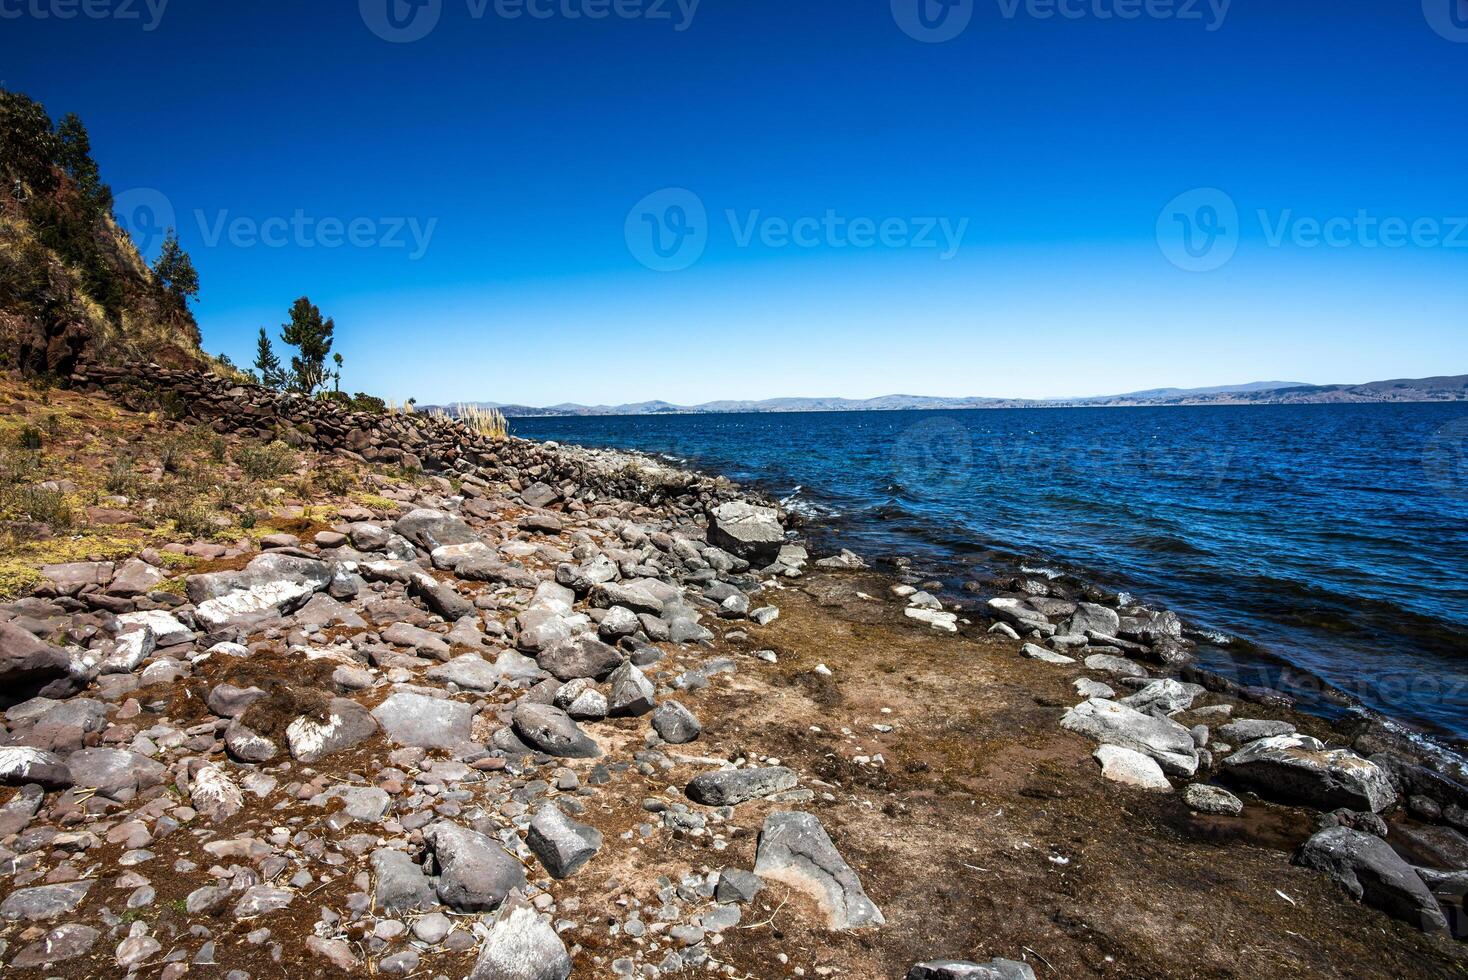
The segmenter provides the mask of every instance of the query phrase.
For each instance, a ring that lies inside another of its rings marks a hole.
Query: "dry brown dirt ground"
[[[1057,727],[1064,707],[1079,700],[1070,687],[1073,671],[1023,659],[1012,642],[983,635],[943,635],[905,618],[880,575],[821,573],[769,595],[782,616],[768,627],[720,622],[716,653],[669,650],[662,679],[714,655],[733,656],[738,669],[697,692],[678,694],[706,726],[698,742],[663,749],[678,765],[650,779],[629,768],[587,797],[583,817],[607,838],[599,854],[571,879],[550,886],[565,916],[581,923],[564,938],[578,947],[575,978],[611,976],[608,963],[638,950],[633,940],[608,929],[635,897],[651,922],[660,877],[753,866],[759,827],[774,805],[757,800],[738,806],[722,852],[702,838],[659,829],[645,841],[636,828],[656,819],[641,806],[710,767],[690,757],[774,757],[797,771],[817,799],[797,807],[817,814],[886,917],[886,927],[851,933],[831,933],[810,897],[770,883],[710,950],[740,978],[901,978],[913,962],[934,957],[1023,959],[1043,978],[1463,977],[1465,951],[1354,903],[1326,877],[1289,864],[1290,851],[1312,831],[1310,814],[1249,798],[1243,819],[1198,818],[1174,795],[1148,794],[1103,782],[1089,742]],[[288,910],[249,922],[213,921],[222,966],[193,966],[188,975],[212,977],[243,967],[257,978],[343,976],[304,949],[321,908],[343,909],[353,886],[350,873],[302,890]],[[211,864],[249,863],[203,853],[196,830],[184,829],[156,842],[147,870],[159,899],[139,916],[188,928],[181,902]],[[279,826],[311,828],[328,811],[296,802],[276,809],[251,808],[206,833],[211,840],[264,835]],[[293,775],[363,783],[385,765],[389,746],[380,737]],[[648,729],[645,717],[588,725],[612,761],[630,761]],[[52,975],[91,977],[116,973],[106,937],[86,958],[59,965]],[[417,976],[466,977],[474,956],[443,951],[425,955]],[[166,693],[173,718],[207,718],[193,684]],[[310,673],[266,653],[247,669],[308,684]],[[246,935],[264,925],[285,948],[279,965]],[[119,907],[119,893],[102,881],[82,908]],[[200,871],[178,876],[170,870],[180,856],[198,862]],[[370,829],[358,824],[326,837],[336,841]],[[137,974],[155,978],[165,964],[156,958]],[[104,866],[114,866],[122,845],[106,846]],[[569,761],[585,782],[593,761]],[[753,656],[762,648],[778,652],[777,665]],[[533,861],[526,871],[534,881],[545,877]]]
[[[904,618],[879,575],[818,576],[774,597],[782,616],[742,645],[778,651],[778,666],[744,656],[734,677],[688,700],[706,726],[699,754],[770,753],[801,773],[824,780],[836,802],[811,805],[888,920],[881,930],[839,935],[813,927],[820,917],[805,899],[775,884],[763,890],[742,926],[726,933],[715,954],[755,978],[789,975],[772,957],[783,951],[809,975],[898,979],[914,961],[935,957],[1024,959],[1040,977],[1462,977],[1466,971],[1464,950],[1357,904],[1324,875],[1290,865],[1290,851],[1314,829],[1310,814],[1247,797],[1243,818],[1199,818],[1179,798],[1123,788],[1102,780],[1089,741],[1058,729],[1063,709],[1079,700],[1069,685],[1076,672],[1021,658],[1010,640],[940,634]],[[685,857],[693,867],[752,866],[757,832],[768,804],[741,805],[735,820],[746,829],[723,854]],[[833,671],[830,679],[810,672],[820,662]],[[880,753],[885,766],[854,762]]]

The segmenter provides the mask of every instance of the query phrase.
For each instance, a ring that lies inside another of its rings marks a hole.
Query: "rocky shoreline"
[[[1279,692],[1242,688],[1192,668],[1179,619],[1085,586],[1021,578],[974,610],[946,603],[909,574],[874,575],[850,552],[813,560],[773,506],[729,483],[631,454],[483,438],[444,418],[354,415],[330,405],[157,367],[76,375],[73,387],[139,405],[167,390],[178,420],[427,477],[382,477],[383,507],[336,506],[328,518],[237,545],[182,540],[124,561],[78,561],[41,568],[45,583],[0,610],[0,816],[0,959],[11,971],[80,976],[116,969],[169,977],[349,973],[525,979],[713,972],[724,976],[869,976],[908,949],[871,952],[894,922],[913,915],[855,827],[863,811],[895,828],[931,789],[904,795],[865,738],[891,739],[920,723],[887,706],[865,730],[840,728],[852,751],[803,752],[836,721],[785,731],[743,715],[756,695],[773,716],[837,717],[870,632],[923,648],[959,642],[1014,678],[1003,697],[1045,713],[1050,730],[1023,734],[1096,757],[1089,780],[1152,801],[1176,797],[1199,818],[1227,822],[1280,806],[1315,816],[1293,862],[1336,881],[1342,910],[1355,900],[1417,930],[1444,963],[1455,961],[1468,865],[1468,789],[1377,730],[1344,740],[1316,719],[1294,717]],[[1017,978],[1060,974],[1023,944],[967,961],[935,943],[900,963],[908,978]],[[1386,842],[1403,836],[1437,856],[1431,867],[1407,862]],[[821,936],[812,952],[764,937],[780,931]],[[167,554],[188,555],[206,564],[175,574]],[[903,770],[915,779],[932,763],[914,753]],[[1052,850],[1047,874],[1071,860]]]

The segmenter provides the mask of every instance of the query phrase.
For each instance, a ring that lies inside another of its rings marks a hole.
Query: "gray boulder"
[[[554,929],[531,908],[518,904],[502,911],[481,946],[479,956],[467,980],[566,980],[571,976],[572,962],[564,944]]]
[[[1215,815],[1236,816],[1242,813],[1244,803],[1235,796],[1222,788],[1202,783],[1195,783],[1188,785],[1184,792],[1184,802],[1192,810]]]
[[[490,663],[477,654],[466,653],[428,671],[427,676],[430,680],[442,683],[452,683],[465,690],[488,692],[499,686],[503,675],[495,665]]]
[[[374,877],[375,911],[400,912],[431,909],[437,904],[436,895],[431,880],[405,852],[381,848],[372,853],[370,860]]]
[[[372,714],[356,702],[342,698],[335,698],[329,704],[325,722],[309,715],[296,718],[287,728],[286,734],[291,754],[296,760],[307,763],[315,763],[337,752],[351,748],[375,734],[379,727]]]
[[[1222,773],[1265,796],[1287,802],[1304,804],[1326,811],[1342,808],[1377,813],[1396,803],[1396,794],[1385,771],[1374,763],[1346,749],[1328,749],[1317,739],[1300,735],[1282,735],[1256,740],[1222,761]]]
[[[1197,747],[1189,730],[1168,719],[1150,716],[1125,705],[1102,698],[1092,698],[1066,712],[1060,724],[1063,728],[1092,738],[1102,743],[1117,745],[1151,756],[1165,772],[1175,776],[1192,776],[1198,769]]]
[[[655,703],[655,690],[652,684],[639,668],[629,661],[621,664],[610,676],[610,693],[607,699],[609,715],[615,717],[640,716],[652,710]]]
[[[102,795],[121,802],[129,801],[141,790],[162,784],[167,773],[166,767],[145,756],[121,749],[94,748],[77,751],[68,757],[67,765],[75,785],[96,788]]]
[[[1200,685],[1182,682],[1169,678],[1164,678],[1150,682],[1134,694],[1121,699],[1120,703],[1144,712],[1158,711],[1168,714],[1188,709],[1196,698],[1207,690]]]
[[[701,725],[698,720],[688,708],[676,701],[669,700],[661,703],[653,714],[651,721],[652,727],[663,740],[672,744],[685,744],[698,738],[702,730]]]
[[[688,783],[685,792],[694,802],[709,806],[730,806],[794,788],[798,782],[796,774],[787,767],[762,767],[764,768],[730,769],[700,774]]]
[[[857,875],[843,859],[818,819],[809,813],[775,810],[767,816],[760,834],[754,872],[764,879],[780,881],[814,898],[827,915],[827,927],[838,931],[885,924],[885,919],[875,904],[865,895]]]
[[[1252,719],[1237,719],[1219,727],[1217,735],[1227,743],[1240,746],[1259,739],[1296,734],[1295,726],[1287,722],[1281,721]]]
[[[8,964],[15,969],[46,967],[82,956],[90,952],[100,935],[96,929],[80,924],[70,923],[57,927],[35,942],[21,949]]]
[[[446,699],[438,699],[407,692],[399,692],[392,695],[371,712],[387,737],[397,745],[409,747],[456,749],[469,742],[475,711],[472,705]]]
[[[445,512],[431,509],[416,509],[403,516],[395,523],[394,532],[428,552],[444,546],[467,544],[479,539],[463,520]]]
[[[8,921],[38,921],[54,919],[73,911],[85,898],[94,882],[90,880],[84,880],[65,883],[23,888],[12,891],[0,904],[0,919]]]
[[[28,746],[0,746],[0,785],[21,786],[32,783],[40,785],[49,790],[64,789],[73,785],[72,774],[61,758],[50,752]]]
[[[325,562],[293,555],[268,553],[255,558],[241,571],[208,573],[189,577],[186,586],[189,598],[196,605],[195,617],[204,628],[217,631],[227,626],[244,627],[253,626],[300,608],[309,598],[329,585],[333,576],[331,567]]]
[[[25,701],[39,693],[48,685],[58,681],[64,682],[69,678],[70,658],[66,650],[46,643],[27,631],[11,623],[0,623],[0,709]]]
[[[1120,616],[1114,609],[1088,602],[1080,602],[1076,610],[1066,622],[1059,626],[1060,633],[1086,635],[1088,631],[1107,636],[1117,636],[1120,626]]]
[[[242,688],[226,683],[221,683],[212,688],[206,698],[206,705],[211,712],[219,717],[235,719],[241,716],[256,701],[267,696],[265,691],[257,687]]]
[[[439,900],[459,912],[483,912],[497,909],[513,889],[524,889],[527,883],[523,868],[519,861],[506,852],[499,842],[485,835],[446,821],[440,821],[425,829],[424,838],[431,850],[438,876],[435,886]]]
[[[613,648],[591,635],[583,635],[574,639],[567,640],[540,654],[536,660],[539,666],[561,680],[568,681],[579,678],[607,679],[622,661],[621,655]]]
[[[715,900],[720,903],[731,903],[744,904],[752,901],[763,888],[763,882],[758,875],[740,869],[726,868],[721,871],[715,890]]]
[[[1427,932],[1440,933],[1447,931],[1447,922],[1440,906],[1418,874],[1384,841],[1373,835],[1343,827],[1335,827],[1317,833],[1304,844],[1294,857],[1294,863],[1327,873],[1356,899],[1381,910],[1391,916],[1410,923]]]
[[[756,506],[744,501],[730,501],[715,508],[710,515],[709,538],[712,543],[739,557],[760,565],[768,565],[778,558],[785,534],[776,509]]]
[[[514,734],[534,749],[553,756],[572,758],[595,758],[602,754],[596,742],[586,735],[565,711],[548,704],[521,703],[513,710],[512,723]]]
[[[526,838],[526,843],[553,878],[562,879],[568,877],[586,863],[601,848],[602,836],[595,828],[572,819],[555,806],[548,804],[542,807],[531,822]]]

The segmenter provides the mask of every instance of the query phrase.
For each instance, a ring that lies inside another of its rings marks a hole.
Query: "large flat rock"
[[[399,745],[411,747],[455,749],[470,741],[470,734],[475,712],[473,706],[448,699],[439,699],[412,693],[400,692],[392,695],[371,712],[389,739]]]
[[[1198,757],[1195,743],[1190,731],[1173,721],[1148,715],[1120,703],[1100,698],[1092,698],[1066,712],[1061,722],[1063,728],[1092,738],[1104,744],[1118,745],[1151,756],[1166,773],[1176,776],[1192,776],[1198,769]]]
[[[762,878],[779,881],[806,893],[816,900],[827,915],[827,927],[837,931],[885,925],[885,919],[876,905],[866,896],[856,873],[843,859],[818,819],[813,814],[791,811],[774,811],[767,816],[760,835],[754,872]]]

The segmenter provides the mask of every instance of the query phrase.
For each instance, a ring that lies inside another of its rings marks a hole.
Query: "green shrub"
[[[112,494],[123,496],[132,496],[138,481],[134,471],[134,460],[130,454],[124,453],[113,460],[105,480],[105,487]]]
[[[214,511],[203,502],[197,499],[174,498],[160,503],[155,512],[158,519],[172,523],[176,532],[181,535],[193,538],[201,538],[210,536],[219,528],[214,517]]]
[[[49,525],[54,532],[71,528],[73,521],[72,507],[65,494],[38,486],[6,487],[0,494],[0,508],[10,519],[21,518]]]
[[[39,452],[43,447],[43,439],[40,431],[32,426],[26,425],[20,429],[17,439],[19,448],[26,451]]]
[[[263,446],[244,446],[235,452],[235,461],[247,477],[253,480],[265,480],[277,478],[293,470],[296,464],[296,456],[285,443],[277,440]]]
[[[366,413],[374,415],[384,415],[387,411],[387,406],[385,400],[359,392],[351,397],[349,404],[353,411]]]

